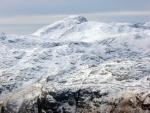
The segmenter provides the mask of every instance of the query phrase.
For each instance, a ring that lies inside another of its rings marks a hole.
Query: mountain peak
[[[73,16],[70,16],[62,20],[58,21],[53,24],[47,25],[49,26],[44,26],[44,27],[38,30],[34,33],[31,35],[37,36],[41,36],[49,33],[54,30],[68,28],[69,27],[70,28],[72,26],[86,22],[87,22],[87,19],[84,17],[75,15],[71,15]]]
[[[87,19],[85,17],[77,15],[72,15],[64,19],[64,21],[75,21],[80,24],[80,23],[87,22]]]

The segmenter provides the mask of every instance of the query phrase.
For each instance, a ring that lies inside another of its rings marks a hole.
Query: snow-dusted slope
[[[86,18],[79,16],[71,16],[63,20],[47,26],[40,29],[31,35],[21,36],[5,34],[0,34],[0,103],[1,107],[0,108],[2,112],[21,113],[41,113],[45,112],[66,113],[98,112],[103,113],[148,113],[150,112],[150,69],[150,27],[149,23],[139,24],[117,23],[88,22]]]
[[[134,35],[138,34],[139,35],[143,35],[143,31],[145,32],[150,29],[144,29],[144,27],[148,26],[148,23],[142,24],[136,24],[134,25],[126,23],[108,23],[92,22],[88,22],[86,18],[78,16],[70,16],[70,17],[63,19],[65,20],[59,21],[51,25],[46,26],[38,30],[34,33],[31,35],[41,37],[46,40],[48,39],[54,41],[82,41],[87,42],[100,41],[107,38],[110,38],[124,36],[128,37],[130,33],[130,35]],[[142,28],[140,29],[136,28],[138,27]]]

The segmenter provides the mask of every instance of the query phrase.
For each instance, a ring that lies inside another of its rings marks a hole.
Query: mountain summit
[[[78,24],[80,24],[88,21],[87,20],[85,17],[79,16],[70,16],[66,18],[61,21],[59,21],[51,25],[46,26],[40,29],[34,33],[32,34],[35,36],[40,36],[45,35],[49,33],[54,31],[55,30],[61,29],[60,30],[66,29],[67,31],[67,29],[72,27]]]

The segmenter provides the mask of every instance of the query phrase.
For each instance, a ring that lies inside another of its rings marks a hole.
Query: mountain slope
[[[1,34],[0,39],[0,97],[1,113],[44,113],[67,113],[99,112],[102,113],[150,113],[150,107],[149,98],[150,92],[150,27],[148,23],[140,24],[114,23],[88,22],[86,18],[79,16],[72,16],[42,28],[31,35],[21,36],[5,34]]]

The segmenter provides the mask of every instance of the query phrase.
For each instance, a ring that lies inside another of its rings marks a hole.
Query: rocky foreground
[[[86,18],[79,16],[71,16],[55,23],[42,28],[30,35],[20,36],[1,33],[0,38],[0,113],[150,113],[150,24],[149,22],[141,24],[115,23],[88,22]]]

